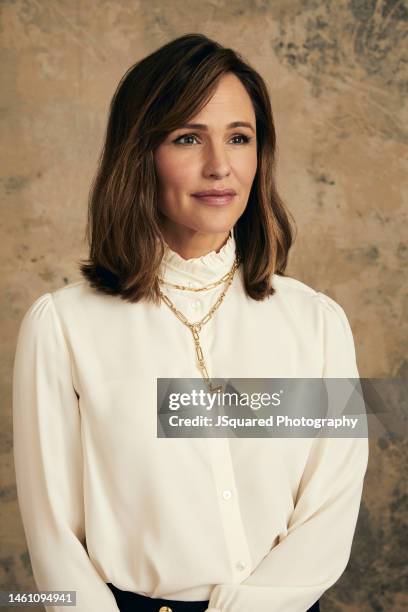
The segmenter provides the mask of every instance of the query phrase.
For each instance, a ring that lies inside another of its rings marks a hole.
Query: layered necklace
[[[168,282],[159,277],[159,283],[174,287],[181,290],[190,291],[204,291],[215,287],[225,282],[225,286],[221,294],[205,316],[199,322],[190,322],[182,312],[176,308],[173,302],[159,289],[160,296],[164,302],[183,324],[189,328],[192,334],[197,358],[197,364],[201,372],[202,377],[206,383],[211,392],[215,393],[222,390],[222,386],[214,386],[210,380],[207,369],[200,341],[200,333],[202,328],[212,317],[221,304],[233,280],[235,272],[238,267],[240,262],[238,256],[236,256],[233,264],[231,270],[220,279],[203,287],[193,288]]]

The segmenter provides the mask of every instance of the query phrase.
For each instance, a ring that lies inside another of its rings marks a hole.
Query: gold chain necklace
[[[221,294],[205,316],[200,321],[193,323],[189,322],[183,313],[177,309],[171,300],[159,289],[160,296],[166,304],[183,324],[184,324],[189,328],[192,333],[195,346],[196,354],[199,368],[203,378],[210,389],[211,392],[215,392],[221,390],[223,386],[214,387],[210,381],[200,341],[199,334],[202,328],[212,317],[214,313],[220,306],[233,279],[235,272],[239,265],[239,259],[237,256],[230,271],[223,278],[225,278],[227,283]]]
[[[231,272],[227,272],[222,278],[207,285],[203,287],[198,287],[198,288],[181,285],[175,284],[164,280],[163,278],[159,278],[159,282],[161,283],[178,289],[192,291],[196,292],[201,291],[207,290],[215,287],[227,281],[230,273]]]

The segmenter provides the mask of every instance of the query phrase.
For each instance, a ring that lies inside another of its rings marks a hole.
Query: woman
[[[111,105],[105,145],[90,199],[88,233],[90,245],[89,259],[80,266],[85,279],[40,296],[28,310],[20,327],[14,370],[14,452],[19,502],[35,579],[39,590],[76,590],[76,609],[81,612],[122,610],[252,612],[319,610],[318,598],[341,576],[347,564],[358,514],[368,455],[367,439],[158,438],[157,434],[156,379],[200,377],[212,388],[211,378],[358,377],[352,332],[342,307],[329,297],[284,274],[293,235],[288,213],[276,192],[274,177],[275,131],[267,89],[261,77],[238,54],[197,33],[170,42],[129,69],[118,86]],[[46,610],[60,610],[59,605],[47,605]]]

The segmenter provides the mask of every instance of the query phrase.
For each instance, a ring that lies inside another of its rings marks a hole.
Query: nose
[[[204,176],[221,178],[229,175],[231,171],[229,158],[224,143],[213,143],[208,143],[208,147],[205,153],[203,172]]]

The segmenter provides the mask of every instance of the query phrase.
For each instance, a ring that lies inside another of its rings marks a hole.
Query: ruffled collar
[[[181,284],[192,287],[200,287],[217,280],[230,271],[234,261],[236,252],[236,245],[233,231],[231,231],[227,241],[219,251],[213,250],[202,256],[195,258],[185,259],[169,247],[167,243],[165,253],[163,257],[160,269],[160,276],[165,280],[172,283]]]

